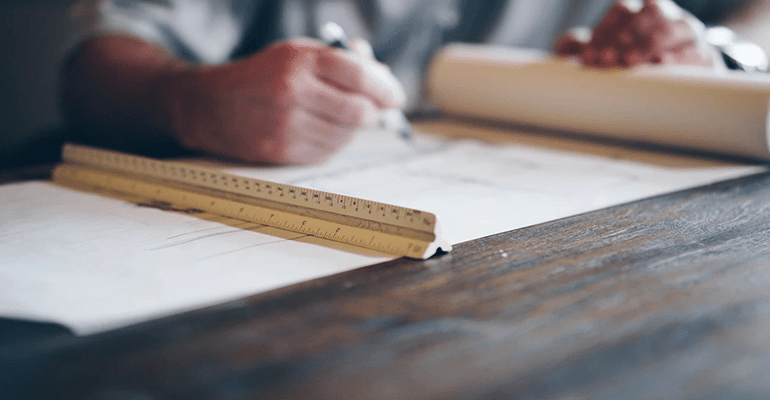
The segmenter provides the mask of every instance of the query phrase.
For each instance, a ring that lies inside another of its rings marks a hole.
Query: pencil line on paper
[[[236,233],[246,230],[255,231],[261,228],[256,226],[254,228],[246,229],[234,229],[227,231],[223,232],[219,232],[197,237],[182,241],[168,244],[148,249],[148,251],[153,251],[162,250],[182,245],[191,243],[197,241],[214,237]]]
[[[252,245],[237,249],[197,259],[196,261],[203,261],[231,254],[250,249],[260,247],[267,245],[275,244],[290,241],[296,241],[302,238],[310,236],[311,235],[300,235],[292,238],[282,239],[274,241],[261,243]]]
[[[170,240],[185,236],[199,233],[219,229],[223,226],[214,226],[216,227],[211,227],[194,231],[187,232],[174,235],[167,238],[169,240]],[[251,227],[247,227],[254,224],[247,222],[239,222],[241,223],[227,224],[229,226],[241,229],[248,230],[258,229],[265,226],[261,224]],[[229,218],[218,218],[223,221]],[[213,222],[219,222],[218,220]]]

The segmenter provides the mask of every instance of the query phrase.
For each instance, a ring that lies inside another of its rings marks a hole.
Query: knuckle
[[[364,67],[361,63],[357,62],[351,62],[347,72],[347,78],[353,88],[360,91],[362,89],[366,87],[366,76],[364,71]]]
[[[289,65],[296,60],[301,56],[303,52],[301,47],[294,43],[290,41],[284,41],[276,44],[272,46],[270,50],[274,53],[274,57],[279,60],[284,64]]]
[[[312,88],[308,88],[302,92],[302,96],[308,104],[318,105],[322,105],[333,104],[333,96],[326,93],[319,87],[314,87]]]
[[[308,61],[309,57],[308,51],[289,42],[277,44],[273,49],[275,61],[271,69],[272,76],[269,80],[267,89],[275,100],[280,104],[294,103],[298,99],[307,83],[308,77],[312,69]]]
[[[348,84],[353,90],[358,91],[362,90],[366,85],[366,74],[364,71],[364,66],[359,60],[345,59],[343,65],[346,67],[342,69],[345,76],[343,77]]]
[[[269,90],[275,102],[275,105],[283,107],[290,107],[297,104],[302,95],[303,89],[303,79],[302,74],[288,73],[281,73],[272,80]]]
[[[277,77],[271,81],[268,88],[268,90],[274,106],[282,106],[286,104],[291,101],[290,89],[288,81],[282,77]]]

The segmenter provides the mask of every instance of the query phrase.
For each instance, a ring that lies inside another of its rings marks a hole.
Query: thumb
[[[350,41],[350,47],[353,52],[367,59],[375,59],[373,49],[371,45],[367,40],[360,38],[355,38]]]

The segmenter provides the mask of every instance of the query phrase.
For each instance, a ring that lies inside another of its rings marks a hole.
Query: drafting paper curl
[[[704,67],[646,67],[633,70],[603,70],[584,68],[571,61],[554,59],[544,53],[474,45],[451,45],[438,54],[431,68],[429,79],[430,96],[440,109],[452,114],[625,140],[770,161],[768,145],[768,101],[770,97],[770,78],[764,75],[732,71],[717,72]]]

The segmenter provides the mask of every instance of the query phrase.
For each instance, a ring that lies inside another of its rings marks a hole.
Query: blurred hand
[[[584,66],[604,68],[630,68],[642,64],[669,64],[712,65],[714,59],[708,45],[704,42],[702,33],[705,28],[701,22],[669,0],[625,0],[614,4],[592,33],[586,30],[569,32],[558,40],[555,50],[558,56],[575,56]]]
[[[406,99],[403,89],[387,67],[375,61],[366,42],[352,42],[353,53],[331,48],[311,39],[297,39],[276,44],[248,58],[221,66],[185,69],[178,73],[180,86],[174,108],[173,129],[179,142],[185,147],[228,156],[247,161],[285,164],[316,162],[327,158],[349,140],[356,128],[376,126],[381,109],[404,107]]]

